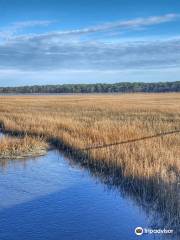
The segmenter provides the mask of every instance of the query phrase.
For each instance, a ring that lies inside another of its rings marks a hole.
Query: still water
[[[152,235],[145,234],[139,237],[134,234],[134,230],[136,226],[149,227],[149,219],[142,209],[136,205],[131,198],[123,195],[120,191],[115,188],[110,188],[104,183],[90,173],[90,171],[67,159],[57,151],[53,150],[46,155],[34,159],[22,160],[14,160],[1,163],[0,168],[0,240],[122,240],[145,239],[155,239]]]

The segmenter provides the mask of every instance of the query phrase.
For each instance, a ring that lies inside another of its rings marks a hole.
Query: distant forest
[[[53,85],[36,85],[32,86],[12,87],[0,87],[0,94],[8,94],[6,93],[13,94],[36,94],[40,93],[44,94],[48,93],[52,94],[61,93],[131,93],[138,92],[153,93],[168,92],[180,92],[180,81],[175,81],[177,82],[166,82],[150,83],[134,82],[136,83],[125,82],[110,84],[101,83],[93,84],[75,84]]]

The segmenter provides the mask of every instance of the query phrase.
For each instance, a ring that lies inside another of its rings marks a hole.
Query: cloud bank
[[[17,22],[13,24],[8,28],[0,32],[0,72],[1,76],[10,76],[13,71],[21,75],[20,72],[29,74],[32,76],[38,72],[45,73],[50,76],[51,73],[62,72],[67,76],[68,70],[71,77],[73,72],[84,74],[89,72],[93,73],[105,72],[103,73],[112,72],[117,73],[118,71],[151,70],[171,68],[180,68],[180,38],[175,38],[160,40],[156,40],[136,41],[132,39],[130,42],[123,41],[119,42],[112,41],[108,43],[102,40],[82,39],[81,36],[97,33],[126,29],[134,31],[139,28],[174,21],[180,18],[178,14],[168,14],[161,16],[155,16],[147,18],[141,18],[125,21],[120,21],[108,23],[86,28],[63,31],[50,32],[42,34],[19,34],[19,31],[31,27],[48,26],[53,21],[39,21]]]
[[[84,41],[68,42],[60,41],[54,41],[50,38],[49,41],[41,39],[41,45],[35,37],[35,39],[11,42],[0,46],[0,68],[10,68],[28,70],[39,70],[46,69],[50,70],[59,69],[69,69],[86,70],[90,69],[101,70],[118,70],[127,69],[146,68],[171,67],[180,66],[180,39],[172,39],[161,41],[144,41],[138,42],[138,41],[123,43],[111,43]]]

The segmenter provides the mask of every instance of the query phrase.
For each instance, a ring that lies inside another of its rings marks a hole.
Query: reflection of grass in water
[[[18,134],[24,134],[40,136],[52,142],[61,149],[74,154],[80,159],[84,158],[85,152],[77,149],[87,148],[88,146],[108,144],[114,142],[118,142],[125,141],[129,139],[136,139],[157,134],[158,133],[179,130],[180,126],[180,93],[173,94],[139,94],[111,95],[57,96],[32,96],[0,97],[0,122],[3,130]],[[180,166],[179,155],[180,157],[180,136],[178,132],[177,134],[169,135],[137,142],[102,149],[90,150],[88,153],[87,165],[93,165],[93,169],[100,164],[103,172],[110,167],[114,169],[121,169],[120,179],[126,183],[133,193],[133,186],[138,193],[139,199],[154,199],[151,203],[155,204],[155,208],[166,207],[167,201],[164,196],[161,200],[164,193],[172,204],[168,206],[174,210],[174,216],[178,216],[174,209],[179,210],[179,205],[175,204],[177,193],[173,190],[179,180]],[[175,219],[171,213],[168,218]],[[154,203],[157,198],[157,204]],[[105,170],[102,166],[106,166]],[[131,189],[128,185],[132,185]]]
[[[8,166],[12,165],[16,166],[16,164],[18,164],[24,167],[25,168],[27,167],[31,160],[32,161],[38,161],[40,156],[41,155],[35,154],[37,155],[34,155],[16,158],[6,158],[6,159],[4,158],[0,159],[0,171],[2,172],[7,170]]]
[[[77,164],[84,168],[89,170],[90,174],[99,180],[104,184],[111,190],[118,190],[122,196],[127,197],[131,199],[139,206],[145,211],[150,221],[150,227],[156,229],[160,228],[173,229],[174,231],[173,236],[168,236],[174,239],[180,237],[180,193],[179,184],[176,182],[169,182],[159,181],[159,179],[152,178],[147,180],[140,177],[138,178],[134,178],[131,176],[124,176],[121,168],[115,166],[110,163],[98,161],[89,161],[89,155],[84,155],[84,158],[78,159],[76,155],[69,154],[67,159],[72,165]],[[180,176],[178,178],[180,181]],[[164,239],[166,237],[163,235]]]

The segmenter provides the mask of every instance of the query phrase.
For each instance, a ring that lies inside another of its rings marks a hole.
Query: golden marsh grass
[[[119,141],[125,141],[129,139],[135,139],[163,132],[180,129],[180,93],[173,93],[169,94],[136,94],[114,95],[87,95],[65,96],[0,96],[0,123],[4,130],[14,133],[23,133],[29,135],[34,135],[43,137],[47,140],[53,141],[62,149],[69,151],[75,151],[78,156],[83,156],[84,151],[79,150],[87,147],[100,144],[107,144]],[[107,163],[120,167],[124,176],[130,176],[135,178],[140,177],[146,179],[156,178],[165,181],[176,181],[179,174],[180,166],[179,158],[180,154],[180,133],[164,136],[137,142],[100,149],[92,150],[88,152],[90,159]]]
[[[5,137],[0,138],[0,159],[5,159],[20,158],[29,157],[27,156],[41,155],[45,153],[48,146],[49,145],[45,142],[39,139],[39,140],[36,138],[26,136],[22,138],[8,137],[7,136]]]

